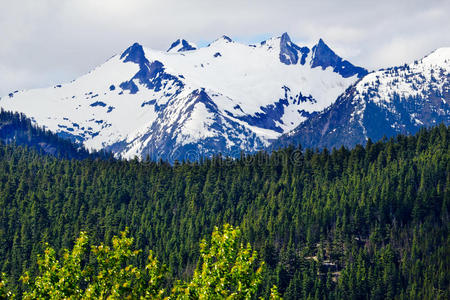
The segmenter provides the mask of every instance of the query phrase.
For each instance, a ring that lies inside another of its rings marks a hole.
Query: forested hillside
[[[268,295],[274,283],[286,299],[450,299],[450,246],[449,231],[450,195],[449,148],[450,128],[442,125],[429,130],[422,130],[414,136],[399,136],[392,139],[346,149],[317,151],[286,148],[270,154],[258,153],[233,160],[217,157],[194,163],[187,162],[170,165],[163,162],[148,162],[86,159],[80,161],[59,159],[11,144],[0,146],[0,271],[5,272],[20,294],[22,287],[17,280],[26,269],[36,273],[36,255],[42,253],[46,242],[56,249],[71,248],[80,231],[87,231],[93,243],[108,241],[127,226],[138,247],[147,253],[151,248],[160,262],[168,265],[173,278],[189,279],[196,267],[200,249],[197,241],[210,235],[214,227],[227,223],[240,227],[243,239],[251,243],[268,265],[259,294]],[[135,258],[134,264],[144,266],[146,257]]]
[[[111,155],[103,151],[95,151],[91,153],[81,145],[73,143],[70,136],[66,134],[64,139],[56,134],[41,128],[33,124],[32,121],[23,114],[6,111],[2,109],[0,111],[0,141],[7,144],[13,143],[17,145],[24,146],[35,149],[41,153],[67,159],[84,159],[88,157],[95,158],[105,158]]]

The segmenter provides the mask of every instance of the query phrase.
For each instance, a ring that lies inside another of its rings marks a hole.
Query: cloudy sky
[[[203,46],[224,34],[239,42],[252,43],[287,32],[296,43],[302,45],[311,45],[321,38],[340,55],[354,63],[372,69],[402,64],[421,57],[439,47],[450,46],[450,0],[379,0],[375,1],[355,0],[284,1],[262,0],[249,1],[244,0],[67,0],[0,0],[0,95],[16,90],[47,86],[71,80],[87,72],[136,41],[150,48],[164,50],[177,38],[182,37]]]

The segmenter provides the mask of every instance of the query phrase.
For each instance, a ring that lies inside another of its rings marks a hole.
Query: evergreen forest
[[[25,274],[33,279],[39,272],[38,260],[49,245],[55,250],[55,256],[62,256],[65,249],[71,249],[84,231],[93,244],[109,243],[121,232],[128,228],[128,235],[134,239],[133,248],[142,250],[141,254],[128,257],[127,262],[142,269],[146,266],[149,250],[167,269],[163,286],[166,291],[173,289],[180,280],[189,282],[198,268],[202,250],[198,242],[210,237],[215,228],[229,224],[240,228],[239,242],[250,244],[258,254],[258,260],[265,265],[257,290],[252,297],[268,298],[275,285],[284,299],[450,299],[450,241],[449,237],[450,213],[450,154],[449,149],[450,127],[441,125],[428,129],[423,129],[413,136],[400,135],[393,138],[367,142],[352,149],[304,149],[292,146],[268,153],[264,151],[234,159],[218,156],[202,159],[197,162],[182,161],[171,164],[163,161],[119,160],[104,154],[90,156],[61,142],[61,149],[69,149],[75,155],[52,155],[28,144],[8,141],[0,144],[0,271],[9,289],[19,296],[31,293],[30,287],[18,279]],[[46,139],[58,144],[57,138],[48,135]]]

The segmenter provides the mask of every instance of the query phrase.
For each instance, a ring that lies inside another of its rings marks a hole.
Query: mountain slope
[[[291,143],[300,144],[305,147],[338,147],[342,145],[350,147],[358,143],[363,144],[369,139],[377,140],[384,136],[392,136],[399,133],[406,134],[416,133],[423,126],[427,127],[442,123],[450,125],[450,48],[440,48],[422,59],[411,64],[377,71],[369,74],[347,89],[336,101],[332,106],[303,123],[291,132],[280,137],[272,146],[277,147]]]
[[[130,158],[134,156],[171,159],[191,159],[220,152],[227,155],[236,156],[242,150],[251,152],[264,147],[272,140],[296,127],[302,122],[331,104],[350,85],[368,72],[364,68],[356,67],[339,57],[321,40],[312,48],[297,46],[286,33],[281,36],[265,41],[258,45],[245,45],[234,42],[228,37],[223,36],[206,47],[197,49],[193,44],[181,39],[174,42],[167,52],[149,50],[136,43],[89,73],[69,83],[47,88],[12,93],[0,99],[0,107],[25,113],[37,124],[61,135],[68,136],[89,148],[111,150],[121,157]]]
[[[71,159],[82,159],[89,158],[93,159],[100,158],[109,158],[108,154],[99,152],[91,153],[79,145],[74,144],[70,141],[48,131],[43,130],[37,126],[33,125],[31,120],[27,118],[22,114],[8,112],[1,110],[0,113],[0,143],[5,144],[13,144],[17,146],[32,148],[42,153],[60,158]]]

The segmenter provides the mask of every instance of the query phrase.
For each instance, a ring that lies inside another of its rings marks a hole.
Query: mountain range
[[[292,131],[282,136],[271,145],[275,148],[291,144],[300,144],[304,147],[337,148],[344,146],[351,147],[357,144],[365,144],[368,139],[375,140],[400,134],[412,134],[416,132],[422,127],[430,127],[441,123],[450,124],[450,48],[440,48],[420,60],[403,66],[384,69],[370,73],[347,89],[343,94],[339,96],[335,103],[323,111],[304,122]]]
[[[246,45],[232,41],[229,37],[223,36],[206,47],[199,48],[183,39],[176,40],[166,52],[149,50],[136,43],[87,74],[69,83],[48,88],[14,92],[1,99],[0,106],[5,109],[24,113],[40,126],[84,144],[88,148],[97,150],[105,149],[125,158],[130,158],[135,156],[170,159],[196,159],[200,155],[209,155],[219,152],[236,157],[242,150],[251,152],[269,146],[271,141],[295,128],[303,121],[327,107],[350,85],[368,73],[365,69],[355,66],[338,56],[321,40],[311,48],[296,45],[286,33],[281,36],[264,41],[257,45]]]
[[[82,144],[89,149],[110,151],[123,158],[146,157],[153,159],[180,160],[185,159],[196,160],[200,157],[219,153],[235,157],[242,152],[251,152],[292,143],[310,147],[330,147],[349,146],[398,133],[413,133],[421,127],[441,123],[449,124],[449,76],[450,48],[442,48],[412,64],[371,72],[340,57],[321,39],[311,47],[298,45],[291,40],[288,33],[253,45],[244,45],[224,36],[201,48],[183,39],[176,40],[167,51],[154,51],[135,43],[85,75],[70,82],[47,88],[13,92],[0,98],[0,107],[6,110],[24,113],[37,125]]]

